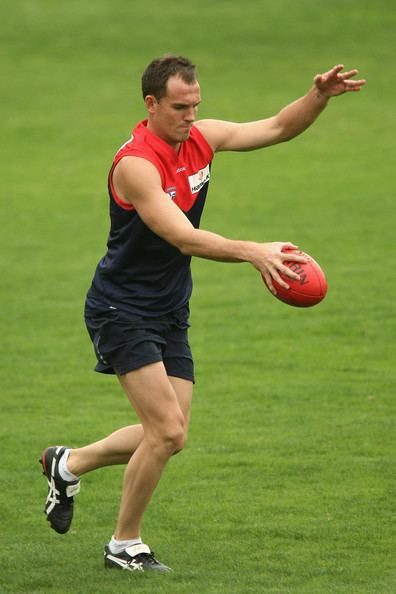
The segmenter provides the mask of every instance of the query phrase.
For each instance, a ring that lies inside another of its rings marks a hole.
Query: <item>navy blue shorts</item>
[[[159,317],[143,317],[126,312],[109,308],[105,305],[98,304],[90,299],[85,303],[85,322],[94,347],[97,360],[95,371],[102,373],[122,375],[149,364],[162,361],[168,375],[182,378],[194,382],[194,368],[191,350],[188,342],[189,310],[188,305],[175,312]]]

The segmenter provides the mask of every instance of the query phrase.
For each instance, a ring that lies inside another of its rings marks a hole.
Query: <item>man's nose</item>
[[[185,120],[191,122],[195,121],[196,113],[195,114],[195,109],[196,108],[192,107],[186,111],[185,116]]]

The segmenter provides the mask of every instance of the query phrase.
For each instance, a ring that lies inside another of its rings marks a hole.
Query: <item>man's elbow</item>
[[[299,130],[293,129],[288,128],[288,129],[283,130],[279,137],[279,143],[282,143],[287,142],[295,138],[303,132],[303,130]]]
[[[176,248],[184,255],[189,256],[193,256],[194,247],[197,243],[197,231],[199,234],[199,231],[189,224],[188,226],[181,226],[178,228],[174,228],[166,233],[162,235],[163,239]]]
[[[181,236],[174,236],[167,238],[165,238],[168,242],[181,252],[182,255],[188,256],[192,255],[191,250],[191,241],[188,240],[188,237],[184,236],[184,234],[179,235]]]
[[[297,136],[299,132],[292,126],[288,125],[279,125],[277,132],[277,142],[280,143],[287,142],[291,140]]]
[[[181,240],[176,243],[175,244],[177,248],[181,253],[181,254],[185,256],[190,256],[194,254],[192,254],[191,245],[186,241]]]

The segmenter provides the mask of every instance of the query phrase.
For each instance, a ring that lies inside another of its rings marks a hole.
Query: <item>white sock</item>
[[[70,449],[66,449],[64,453],[61,458],[60,458],[58,467],[59,473],[62,479],[69,482],[78,480],[80,478],[79,477],[70,472],[67,466],[67,460],[71,450]]]
[[[118,554],[123,551],[127,548],[135,545],[142,544],[142,542],[141,538],[125,540],[116,540],[113,535],[109,543],[109,547],[111,552],[114,554]]]

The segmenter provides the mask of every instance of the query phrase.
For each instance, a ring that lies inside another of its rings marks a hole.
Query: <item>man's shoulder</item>
[[[128,154],[132,155],[143,151],[154,152],[152,145],[149,141],[146,132],[147,129],[144,121],[138,123],[132,131],[130,138],[120,146],[116,153],[116,160],[121,155],[123,156]]]
[[[162,172],[163,160],[161,157],[161,153],[156,146],[155,139],[151,138],[155,135],[146,133],[147,129],[144,121],[138,124],[133,130],[130,138],[119,148],[114,157],[112,171],[117,167],[120,173],[122,170],[124,173],[129,170],[146,170],[146,164],[150,167],[154,166],[157,171]]]
[[[217,152],[219,144],[219,138],[224,132],[225,127],[231,123],[220,120],[212,119],[203,119],[196,121],[195,126],[199,132],[205,139],[209,146],[210,146],[213,153]]]
[[[213,148],[205,132],[205,126],[200,125],[205,120],[200,120],[195,122],[191,129],[189,140],[188,144],[196,144],[205,154],[208,159],[212,160],[214,153]]]
[[[211,124],[212,126],[211,122],[214,120],[202,119],[204,120],[197,120],[194,124],[192,130],[197,131],[201,135],[208,141],[207,137],[208,133],[210,136]]]

